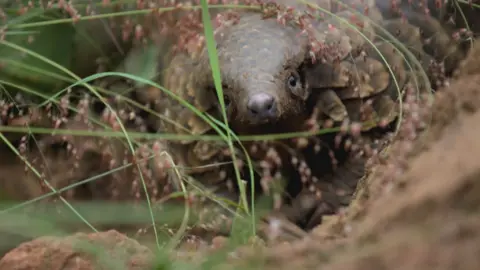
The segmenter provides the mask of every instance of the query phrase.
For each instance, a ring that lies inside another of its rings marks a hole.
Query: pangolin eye
[[[297,85],[297,79],[293,74],[289,76],[288,79],[288,84],[290,88],[295,88]]]
[[[293,69],[289,69],[287,75],[288,73],[288,77],[287,77],[285,82],[286,86],[285,87],[295,96],[305,100],[308,96],[309,94],[308,87],[305,81],[304,74],[304,67],[302,64],[301,66],[294,70]]]
[[[225,106],[228,107],[231,103],[231,101],[227,94],[224,93],[223,96]],[[216,90],[215,86],[212,85],[208,87],[208,90],[216,94],[217,93]],[[222,88],[224,92],[225,91],[228,89],[228,86],[225,84],[222,84]]]
[[[286,82],[287,86],[294,95],[301,95],[302,89],[302,83],[297,73],[296,72],[292,72],[288,77]]]
[[[224,103],[227,108],[230,106],[231,102],[230,98],[226,95],[224,95]]]

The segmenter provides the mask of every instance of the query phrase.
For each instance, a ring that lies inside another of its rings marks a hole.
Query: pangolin
[[[345,0],[340,3],[324,0],[315,1],[324,11],[314,11],[298,1],[280,0],[262,4],[259,10],[238,11],[222,13],[232,18],[214,29],[229,127],[238,135],[249,135],[293,132],[309,130],[314,126],[340,127],[349,123],[371,121],[370,125],[364,126],[362,135],[357,140],[368,145],[377,145],[377,127],[395,122],[399,112],[399,102],[405,91],[412,84],[422,92],[427,92],[440,86],[453,71],[465,53],[457,40],[453,38],[456,30],[446,22],[425,14],[425,8],[417,3],[409,4],[405,1],[391,6],[390,2]],[[320,223],[322,215],[335,213],[338,208],[347,204],[358,180],[363,175],[364,159],[351,158],[348,151],[337,145],[337,133],[315,136],[298,150],[299,139],[270,142],[245,142],[248,153],[255,161],[260,161],[255,179],[250,179],[247,171],[243,169],[240,175],[256,188],[266,190],[281,177],[287,179],[281,194],[286,203],[280,212],[306,230]],[[206,47],[199,47],[199,51],[189,52],[175,50],[159,56],[159,69],[164,68],[161,82],[166,88],[193,105],[200,111],[211,115],[221,121],[221,110],[215,90]],[[214,165],[232,159],[225,144],[199,140],[169,141],[169,150],[177,165],[187,168],[186,173],[222,195],[237,194],[232,165]],[[149,103],[163,118],[149,114],[148,123],[153,130],[165,133],[202,135],[215,133],[214,129],[192,111],[156,88],[138,88],[134,97],[144,104]],[[345,135],[340,144],[345,146],[350,138]]]
[[[236,12],[233,20],[215,28],[215,38],[227,116],[231,129],[239,135],[266,134],[305,131],[314,114],[314,125],[328,124],[339,127],[346,123],[371,121],[372,125],[363,127],[360,141],[372,146],[379,145],[377,127],[393,123],[399,114],[399,103],[408,88],[413,87],[426,94],[444,85],[446,76],[450,76],[465,53],[456,28],[440,19],[446,15],[441,12],[429,12],[436,16],[426,14],[429,8],[435,11],[437,1],[414,3],[410,1],[318,1],[314,3],[325,10],[311,13],[318,16],[308,21],[311,27],[306,28],[301,16],[293,15],[291,7],[300,12],[311,11],[307,6],[294,1],[284,1],[262,3],[262,12],[249,10]],[[302,150],[293,150],[305,160],[302,168],[288,150],[278,150],[281,165],[280,172],[288,178],[285,197],[289,203],[285,208],[286,216],[304,228],[311,228],[320,222],[323,215],[335,213],[339,207],[347,204],[358,180],[363,175],[364,159],[351,159],[344,147],[335,147],[337,135],[319,135]],[[215,90],[207,49],[203,47],[194,53],[172,53],[160,59],[166,68],[162,80],[165,87],[203,112],[212,115],[221,121],[221,110]],[[233,179],[232,168],[211,165],[231,159],[225,145],[199,140],[171,141],[170,149],[178,165],[189,168],[188,173],[207,186],[231,190]],[[200,135],[216,133],[212,127],[193,112],[158,89],[137,89],[137,96],[143,103],[151,103],[154,109],[174,121],[166,121],[153,116],[150,122],[154,129],[164,133]],[[262,143],[246,143],[249,153],[260,160],[269,158],[269,149],[260,147]],[[336,170],[330,170],[335,159]],[[258,181],[249,180],[258,187]],[[349,141],[344,138],[341,145]],[[249,178],[245,172],[242,177]],[[370,113],[364,113],[367,107]],[[287,145],[294,145],[288,140]]]

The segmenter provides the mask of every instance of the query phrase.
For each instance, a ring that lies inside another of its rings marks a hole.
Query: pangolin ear
[[[304,72],[305,76],[305,80],[313,92],[323,89],[328,88],[336,88],[347,87],[349,83],[350,79],[347,66],[343,65],[338,62],[330,63],[323,63],[319,62],[315,63],[311,63],[309,59],[307,63],[306,62]]]
[[[305,84],[309,87],[310,98],[314,99],[316,108],[325,115],[335,121],[343,121],[347,115],[347,111],[345,106],[342,101],[333,89],[339,87],[346,87],[348,83],[348,74],[343,71],[342,73],[342,66],[337,63],[332,64],[330,63],[313,63],[310,61],[304,65]]]

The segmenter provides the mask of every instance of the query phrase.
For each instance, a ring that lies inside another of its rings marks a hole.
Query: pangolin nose
[[[275,100],[273,96],[266,93],[258,93],[251,96],[248,101],[247,107],[250,112],[255,119],[260,121],[269,119],[274,117],[276,113],[276,107]]]

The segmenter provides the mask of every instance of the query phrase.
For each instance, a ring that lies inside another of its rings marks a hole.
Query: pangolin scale
[[[292,14],[294,23],[279,23],[279,11],[288,11],[287,6],[294,7],[296,11],[312,10],[302,4],[287,0],[263,4],[263,12],[239,11],[232,23],[221,25],[215,30],[216,43],[229,125],[239,135],[265,134],[304,131],[312,127],[312,114],[315,126],[338,126],[359,122],[375,123],[364,128],[361,136],[353,139],[345,134],[339,144],[337,135],[320,135],[308,141],[307,145],[298,150],[298,140],[284,140],[274,143],[244,143],[255,161],[269,159],[269,147],[273,146],[280,161],[270,174],[274,174],[275,170],[288,179],[282,197],[287,204],[283,209],[288,218],[305,228],[311,228],[321,222],[322,215],[335,213],[341,206],[347,205],[358,181],[363,175],[365,158],[351,158],[350,150],[345,150],[345,144],[354,141],[372,148],[381,146],[386,131],[377,132],[378,127],[394,123],[399,115],[399,101],[408,89],[412,87],[422,95],[443,86],[466,53],[461,40],[453,38],[459,30],[441,19],[446,15],[434,7],[434,0],[426,3],[434,12],[425,15],[426,8],[420,2],[411,4],[404,0],[394,5],[385,1],[344,1],[338,5],[333,1],[318,1],[314,3],[328,11],[312,13],[321,17],[311,20],[312,26],[308,35]],[[166,68],[162,82],[165,87],[193,105],[200,111],[221,119],[221,109],[215,91],[207,50],[204,46],[196,53],[179,53],[163,55],[160,60]],[[190,168],[186,173],[222,194],[234,192],[235,182],[231,167],[206,165],[231,160],[224,144],[190,140],[170,143],[171,152],[179,165]],[[144,103],[151,103],[155,110],[173,120],[174,124],[152,116],[150,123],[156,131],[177,134],[215,134],[214,130],[193,112],[157,89],[139,89],[136,96]],[[265,10],[270,7],[278,11],[272,16],[265,16]],[[259,179],[249,181],[265,188]],[[324,46],[312,55],[317,44]],[[248,178],[248,173],[243,171],[243,177]],[[342,4],[354,9],[342,8]],[[151,102],[153,91],[155,102]],[[301,162],[294,160],[301,156]]]

